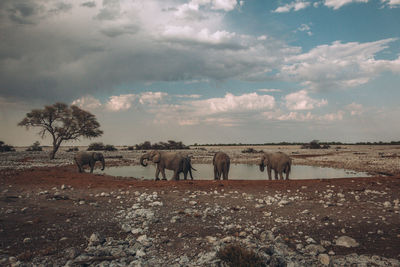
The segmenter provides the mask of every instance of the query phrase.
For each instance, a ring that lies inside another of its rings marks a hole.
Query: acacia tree
[[[69,106],[63,103],[56,103],[49,106],[45,106],[44,109],[35,109],[25,115],[27,116],[22,121],[18,123],[18,126],[24,126],[28,129],[31,127],[37,127],[42,128],[39,133],[39,134],[43,139],[48,132],[51,135],[53,143],[53,148],[50,154],[50,159],[54,159],[55,155],[63,141],[73,140],[77,140],[81,137],[90,138],[101,136],[103,132],[99,129],[100,125],[94,115],[89,112],[85,111],[74,105]]]

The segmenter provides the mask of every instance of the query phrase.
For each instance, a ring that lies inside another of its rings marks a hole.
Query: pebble
[[[337,246],[341,246],[349,248],[354,247],[358,247],[359,245],[360,244],[356,242],[356,240],[348,236],[341,236],[335,240],[335,243]]]

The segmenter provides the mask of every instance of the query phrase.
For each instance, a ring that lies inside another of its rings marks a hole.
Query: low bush
[[[112,145],[105,145],[101,142],[96,142],[98,143],[94,143],[90,144],[87,150],[90,151],[114,151],[118,150]]]
[[[240,152],[245,153],[263,153],[263,150],[260,150],[258,151],[252,148],[247,148],[243,150]]]
[[[40,143],[41,142],[37,141],[35,142],[31,145],[31,146],[26,149],[26,151],[41,151],[43,150],[41,146],[40,147]]]
[[[146,141],[143,143],[135,145],[135,149],[138,150],[152,150],[150,149],[157,150],[173,150],[186,149],[190,149],[189,146],[184,145],[181,141],[178,142],[173,140],[169,140],[166,142],[160,142],[153,144],[152,145],[150,141]]]
[[[10,145],[5,144],[3,141],[0,141],[0,152],[8,152],[15,151],[14,147]]]
[[[69,148],[66,152],[75,152],[79,151],[79,148],[77,147],[71,147],[73,148]]]
[[[229,266],[240,267],[260,267],[267,266],[266,262],[258,255],[253,251],[245,249],[236,244],[232,245],[229,245],[222,248],[217,252],[217,257],[223,261]]]

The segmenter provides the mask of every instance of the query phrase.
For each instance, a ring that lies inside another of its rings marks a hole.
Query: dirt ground
[[[333,255],[346,255],[352,253],[381,256],[400,260],[400,216],[399,212],[400,184],[398,147],[379,150],[370,147],[359,149],[353,147],[349,150],[333,148],[329,151],[304,151],[294,150],[289,152],[297,164],[320,165],[336,167],[350,166],[349,161],[353,160],[350,169],[389,174],[391,176],[378,176],[363,178],[274,181],[143,181],[77,172],[75,167],[69,163],[58,167],[3,168],[0,173],[0,255],[15,256],[20,262],[28,262],[37,257],[63,258],[65,249],[73,247],[83,252],[91,234],[97,232],[104,236],[123,238],[127,235],[115,219],[115,210],[127,208],[135,204],[139,195],[145,192],[151,194],[156,193],[163,204],[157,214],[161,220],[150,229],[148,235],[158,239],[157,249],[164,254],[194,255],[201,250],[206,250],[211,245],[204,241],[209,236],[223,237],[228,235],[239,237],[250,229],[254,237],[261,234],[260,229],[271,230],[278,235],[293,249],[300,244],[306,244],[310,238],[321,244]],[[360,243],[358,247],[348,248],[334,245],[334,240],[343,235],[350,236]],[[216,148],[209,148],[194,153],[194,162],[207,162]],[[225,150],[233,155],[233,162],[254,161],[258,155],[242,155],[239,150]],[[205,206],[214,209],[225,207],[220,214],[215,213],[200,221]],[[131,164],[134,160],[126,160],[126,156],[111,161]],[[178,223],[171,220],[175,214],[185,218]],[[271,205],[268,198],[286,200]],[[243,227],[218,227],[229,223]],[[194,210],[191,216],[186,215],[188,207]],[[30,162],[30,157],[24,157],[25,161]],[[378,167],[372,168],[377,160]],[[26,164],[21,159],[18,164]],[[385,165],[389,159],[390,165]]]

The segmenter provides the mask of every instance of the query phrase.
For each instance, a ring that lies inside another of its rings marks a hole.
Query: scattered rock
[[[354,247],[358,247],[359,245],[360,244],[356,242],[356,240],[348,236],[342,236],[335,240],[335,244],[338,246],[341,246],[349,248]]]

